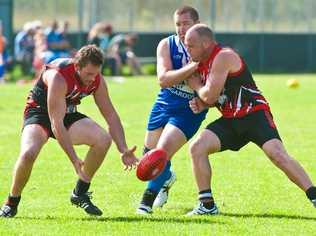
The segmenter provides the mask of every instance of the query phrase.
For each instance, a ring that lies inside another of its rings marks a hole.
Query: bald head
[[[185,44],[193,61],[201,61],[205,60],[213,49],[215,44],[216,44],[213,34],[212,30],[206,25],[204,24],[196,24],[190,28],[186,33],[185,38]]]
[[[192,34],[196,34],[199,38],[206,39],[212,41],[214,40],[214,38],[212,30],[205,24],[196,24],[189,29],[186,34],[189,38],[190,36],[191,38]]]

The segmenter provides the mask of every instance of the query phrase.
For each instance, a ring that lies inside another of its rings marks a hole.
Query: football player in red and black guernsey
[[[215,106],[221,112],[222,116],[208,125],[190,145],[190,152],[192,159],[194,173],[199,191],[199,205],[187,214],[189,215],[202,214],[208,214],[215,205],[211,190],[211,168],[208,157],[210,154],[227,150],[237,151],[249,142],[257,144],[274,164],[287,175],[289,179],[305,192],[316,208],[316,188],[312,183],[309,177],[300,164],[290,156],[289,156],[284,147],[271,114],[270,108],[266,100],[258,89],[247,66],[244,61],[233,49],[220,46],[214,39],[211,29],[205,25],[201,24],[197,24],[188,30],[185,37],[185,43],[193,61],[199,62],[198,75],[191,77],[188,81],[190,87],[198,93],[198,98],[194,98],[190,102],[191,109],[196,113],[203,111],[206,107]]]
[[[102,211],[90,201],[91,195],[88,191],[92,178],[102,163],[113,139],[121,155],[122,161],[127,170],[133,167],[138,161],[134,154],[136,147],[129,149],[126,143],[124,132],[120,119],[112,103],[108,93],[107,86],[100,72],[103,61],[102,51],[93,45],[88,45],[81,48],[73,59],[58,59],[45,66],[41,75],[28,97],[25,109],[20,154],[15,166],[12,186],[7,200],[0,210],[0,217],[12,217],[16,215],[22,192],[30,176],[33,165],[41,149],[50,137],[55,138],[70,160],[79,178],[70,198],[71,203],[82,208],[90,215],[102,215]],[[82,98],[91,94],[96,104],[109,127],[108,132],[87,116],[77,111],[77,106]],[[84,159],[80,159],[72,145],[88,145],[89,149]]]

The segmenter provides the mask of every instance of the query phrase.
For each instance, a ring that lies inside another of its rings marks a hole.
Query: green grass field
[[[23,193],[18,215],[12,219],[0,219],[0,235],[212,235],[316,235],[316,210],[307,199],[304,193],[288,180],[264,155],[254,144],[250,144],[238,152],[227,152],[216,154],[211,158],[214,172],[213,183],[213,193],[221,212],[219,216],[184,217],[185,213],[195,206],[197,199],[197,192],[191,169],[191,164],[187,144],[173,157],[173,168],[177,174],[178,179],[171,191],[168,203],[163,209],[156,210],[152,216],[146,218],[134,214],[146,184],[138,181],[135,175],[135,171],[125,172],[115,145],[112,146],[103,165],[92,182],[91,189],[94,193],[94,201],[105,213],[101,218],[90,218],[81,209],[70,206],[69,197],[77,178],[71,164],[55,140],[51,140],[43,149],[34,167],[31,178]],[[270,103],[279,131],[288,150],[303,166],[316,183],[315,136],[315,127],[316,108],[315,101],[316,75],[255,75],[257,83]],[[129,77],[124,83],[108,82],[112,101],[116,106],[125,127],[128,145],[138,145],[137,156],[141,154],[148,113],[159,89],[154,77],[138,78]],[[11,173],[19,151],[19,140],[24,103],[30,84],[25,85],[5,84],[0,87],[0,201],[4,201],[7,196],[11,182]],[[87,98],[78,109],[93,118],[100,124],[105,125],[91,98]],[[297,89],[286,88],[286,80],[297,77],[301,86]],[[202,127],[220,115],[214,108],[209,114]],[[78,152],[82,158],[87,149],[83,147],[78,147]]]

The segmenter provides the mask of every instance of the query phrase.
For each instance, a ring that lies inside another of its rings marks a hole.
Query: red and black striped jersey
[[[72,110],[76,108],[76,105],[80,104],[80,100],[85,97],[93,93],[99,87],[101,76],[99,75],[96,76],[94,82],[88,86],[85,86],[80,83],[80,80],[75,68],[74,64],[70,58],[66,58],[62,59],[57,59],[46,65],[32,90],[31,90],[27,99],[27,103],[26,107],[35,107],[40,108],[43,112],[47,112],[47,87],[43,80],[43,73],[50,69],[54,69],[58,71],[62,76],[62,78],[66,81],[67,85],[67,93],[65,97],[67,108],[67,112],[72,112]]]
[[[215,105],[225,118],[242,117],[252,112],[260,110],[270,110],[268,103],[264,97],[261,92],[257,87],[251,73],[248,68],[243,59],[240,57],[242,64],[240,70],[234,73],[228,74],[224,87]],[[198,70],[201,76],[204,83],[210,75],[210,73],[214,59],[219,52],[224,48],[219,45],[216,45],[206,63],[200,63]]]

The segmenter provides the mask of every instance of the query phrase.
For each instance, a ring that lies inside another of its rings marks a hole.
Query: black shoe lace
[[[87,192],[81,196],[80,197],[79,203],[78,204],[80,207],[84,207],[87,203],[90,206],[94,206],[91,201],[92,197],[93,199],[92,195],[92,192]]]
[[[168,194],[170,187],[162,187],[162,192],[166,192]]]

